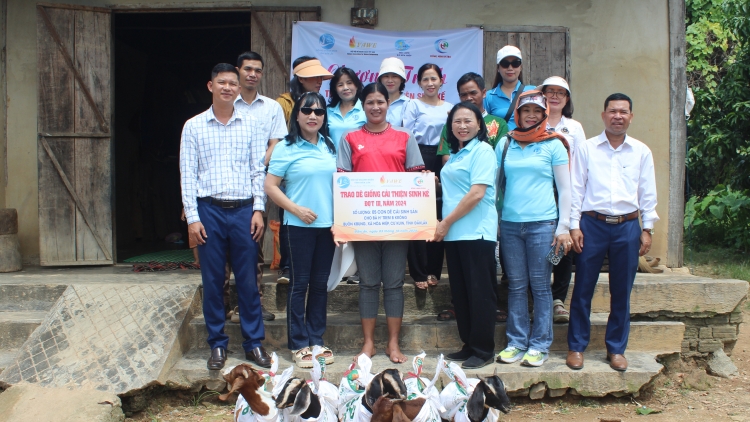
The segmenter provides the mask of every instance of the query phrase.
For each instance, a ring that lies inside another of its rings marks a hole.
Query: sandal
[[[506,311],[505,310],[497,309],[496,312],[496,322],[503,322],[503,323],[507,321],[508,315]]]
[[[320,346],[322,350],[322,356],[323,356],[325,360],[325,364],[328,365],[334,363],[334,357],[333,353],[331,349],[325,346]],[[314,346],[310,349],[313,349],[319,346]],[[313,357],[317,359],[317,356]]]
[[[433,287],[438,285],[439,281],[437,277],[433,275],[429,275],[428,274],[427,279],[428,286]]]
[[[558,299],[553,302],[553,323],[565,323],[569,322],[570,315],[568,310],[565,308],[564,303]]]
[[[451,308],[446,309],[437,314],[437,320],[440,321],[448,321],[456,319],[455,310],[452,306]]]
[[[414,284],[417,289],[422,290],[427,290],[428,284],[428,282],[426,281],[415,281]]]
[[[309,347],[305,347],[296,351],[292,351],[292,355],[294,363],[295,363],[301,368],[313,368],[313,357]]]
[[[232,323],[240,323],[240,319],[238,306],[237,308],[236,306],[232,312],[231,311],[231,315],[230,319]]]

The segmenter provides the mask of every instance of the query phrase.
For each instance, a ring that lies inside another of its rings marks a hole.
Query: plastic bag
[[[441,422],[441,413],[445,411],[440,399],[436,384],[443,366],[443,355],[441,354],[438,358],[435,374],[432,380],[422,377],[421,376],[426,353],[422,353],[414,357],[412,361],[413,368],[413,372],[409,372],[404,378],[404,382],[407,388],[407,400],[411,400],[422,397],[426,399],[425,403],[413,422]]]
[[[477,384],[481,380],[474,378],[468,379],[462,369],[454,362],[443,363],[442,368],[443,372],[448,376],[451,381],[440,393],[440,400],[445,410],[441,414],[442,418],[449,421],[462,422],[471,422],[468,417],[466,405]],[[490,408],[487,416],[483,422],[497,422],[499,415],[499,409]]]
[[[354,364],[351,365],[349,369],[342,378],[338,389],[339,395],[338,413],[340,422],[369,422],[372,417],[372,413],[364,407],[361,400],[367,386],[374,376],[371,372],[372,363],[369,357],[361,353],[357,361],[358,369],[354,369]]]

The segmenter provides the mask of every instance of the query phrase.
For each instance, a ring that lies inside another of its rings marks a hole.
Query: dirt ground
[[[500,421],[552,420],[557,421],[592,421],[609,422],[634,420],[651,421],[750,421],[750,329],[745,321],[741,326],[740,335],[731,357],[741,374],[731,380],[706,375],[706,371],[696,365],[677,362],[655,380],[651,388],[637,397],[590,399],[567,395],[561,399],[547,399],[536,401],[515,399],[512,413],[501,416]],[[181,392],[170,392],[154,398],[147,409],[134,415],[125,421],[171,422],[176,421],[232,421],[233,405],[222,404],[215,396],[192,394]],[[648,415],[637,415],[637,409],[643,405],[654,412]],[[744,321],[750,320],[750,308],[744,311]]]

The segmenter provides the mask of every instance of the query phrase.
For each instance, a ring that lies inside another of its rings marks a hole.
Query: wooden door
[[[320,7],[315,7],[290,11],[286,10],[252,10],[251,15],[251,50],[260,54],[264,59],[264,70],[259,89],[260,93],[274,99],[288,91],[291,72],[290,65],[292,60],[291,55],[291,43],[292,27],[296,21],[320,21]],[[269,227],[262,246],[266,263],[270,263],[273,257],[273,237]],[[268,198],[266,208],[267,221],[279,220],[279,207]]]
[[[496,54],[499,49],[506,45],[515,45],[521,50],[523,58],[523,82],[528,85],[540,85],[548,76],[562,76],[570,82],[570,40],[568,27],[544,27],[530,26],[508,27],[494,27],[484,26],[484,75],[488,90],[494,81],[497,70]]]
[[[40,265],[97,265],[114,263],[112,222],[111,103],[111,14],[108,9],[80,6],[39,4],[37,8],[38,116],[38,167],[40,246]]]
[[[289,91],[289,84],[291,71],[290,66],[292,61],[291,54],[291,45],[292,27],[296,21],[320,21],[320,7],[292,10],[272,10],[266,11],[254,9],[251,13],[251,50],[257,52],[264,58],[265,66],[259,89],[260,93],[274,99],[284,93]]]

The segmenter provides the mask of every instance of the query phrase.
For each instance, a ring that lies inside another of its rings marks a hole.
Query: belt
[[[598,213],[594,211],[583,211],[583,213],[589,216],[598,220],[606,222],[608,224],[619,224],[628,221],[636,219],[639,217],[639,211],[635,211],[631,213],[623,215],[617,216],[611,216]]]
[[[253,198],[233,200],[229,200],[219,199],[211,197],[201,197],[197,199],[199,200],[214,205],[218,206],[225,209],[231,209],[240,208],[253,203]]]

